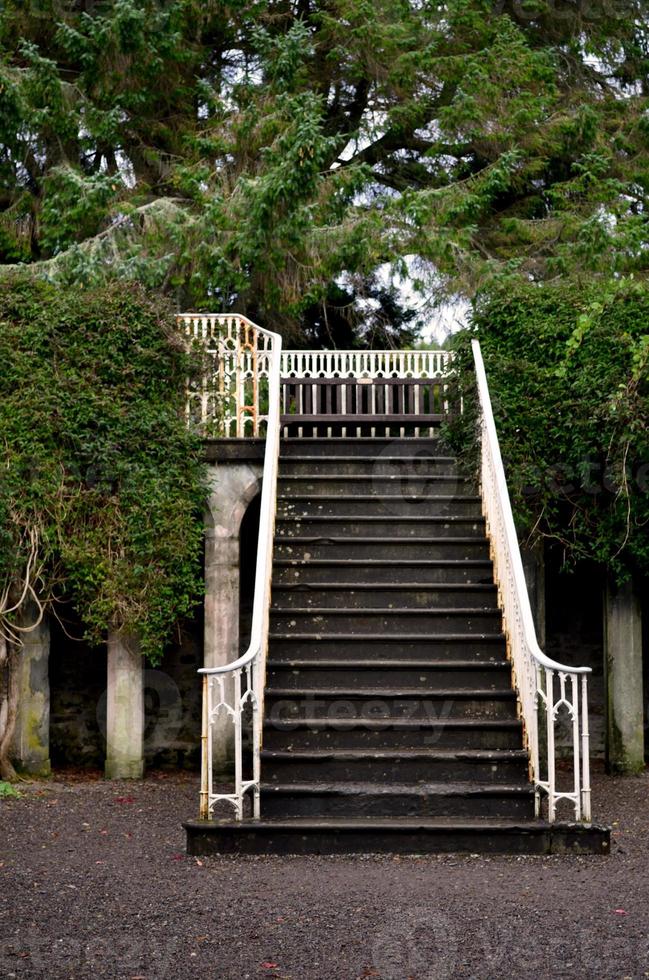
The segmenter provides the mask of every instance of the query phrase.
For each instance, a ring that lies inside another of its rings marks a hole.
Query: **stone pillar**
[[[106,735],[107,743],[105,773],[106,779],[141,779],[144,771],[143,739],[144,723],[144,696],[142,659],[137,638],[112,632],[108,634],[107,655],[107,676]]]
[[[48,776],[51,772],[49,751],[50,703],[49,668],[50,632],[48,619],[44,618],[34,629],[21,634],[22,644],[18,657],[18,688],[19,692],[18,711],[12,749],[13,760],[19,772],[32,776]],[[21,626],[25,627],[37,620],[38,610],[31,604],[21,618]]]
[[[261,470],[259,465],[227,461],[211,467],[211,483],[206,520],[205,567],[204,665],[208,667],[224,665],[237,659],[241,653],[239,637],[239,533],[241,521],[249,504],[259,491]],[[228,770],[233,756],[234,731],[232,721],[225,711],[221,711],[213,731],[213,756],[215,772]],[[232,692],[226,685],[226,696]]]
[[[542,540],[532,547],[521,546],[521,553],[525,577],[539,646],[545,653],[546,637],[546,593],[544,545]]]
[[[644,717],[641,604],[632,579],[618,587],[610,578],[606,584],[604,602],[604,664],[606,683],[606,761],[608,770],[620,773],[638,773],[644,769]]]

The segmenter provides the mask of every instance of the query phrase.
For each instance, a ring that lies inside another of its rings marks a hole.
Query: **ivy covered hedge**
[[[195,367],[176,335],[171,307],[134,285],[116,284],[89,292],[82,289],[61,289],[24,275],[0,284],[0,439],[3,447],[0,474],[0,586],[5,588],[5,629],[10,630],[16,613],[6,612],[33,588],[42,604],[71,601],[84,621],[88,640],[101,643],[108,628],[138,632],[144,653],[155,664],[177,619],[189,613],[203,592],[200,562],[205,481],[199,439],[188,430],[183,416],[185,379]]]
[[[470,338],[477,335],[482,347],[508,480],[519,529],[531,536],[545,535],[561,543],[567,564],[587,557],[606,564],[621,578],[631,569],[649,573],[649,287],[627,280],[603,287],[601,283],[584,288],[560,283],[499,288],[480,298],[473,313],[471,329],[456,338],[459,375],[467,406],[474,406]],[[470,409],[452,428],[449,437],[475,463],[475,417]]]

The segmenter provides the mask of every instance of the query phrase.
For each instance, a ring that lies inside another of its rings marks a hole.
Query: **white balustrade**
[[[243,438],[264,436],[268,420],[268,393],[272,340],[272,334],[257,327],[245,317],[232,314],[183,314],[177,317],[182,330],[203,357],[202,375],[189,381],[187,400],[187,417],[207,437]],[[451,354],[446,351],[302,351],[288,350],[281,354],[281,377],[294,379],[315,378],[395,379],[422,378],[439,379],[445,376]]]
[[[376,351],[340,350],[305,351],[286,350],[282,357],[282,377],[305,378],[343,378],[348,377],[356,379],[403,378],[440,378],[445,377],[452,354],[444,350],[422,351],[413,350],[399,351],[374,350]]]
[[[188,386],[187,411],[189,420],[198,427],[205,436],[237,438],[262,436],[265,432],[268,422],[269,384],[277,334],[261,329],[241,315],[209,314],[182,314],[177,318],[180,326],[203,358],[203,369],[200,377],[191,379]]]

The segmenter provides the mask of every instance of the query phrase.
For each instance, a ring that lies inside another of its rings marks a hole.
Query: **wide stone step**
[[[272,661],[281,661],[297,659],[322,660],[344,663],[352,659],[367,659],[378,663],[399,658],[411,661],[429,662],[429,660],[490,662],[503,659],[505,655],[505,640],[503,634],[438,634],[434,635],[382,634],[373,633],[337,635],[328,637],[317,634],[270,633],[269,656]]]
[[[344,560],[348,558],[379,560],[403,560],[426,559],[430,561],[439,560],[486,560],[489,556],[488,543],[481,538],[458,537],[405,539],[401,537],[381,538],[357,537],[351,546],[348,538],[331,536],[325,537],[296,536],[290,539],[276,537],[274,555],[276,559],[299,559],[306,561],[323,558]]]
[[[416,818],[437,817],[507,817],[511,819],[532,819],[534,815],[534,795],[532,787],[527,783],[516,783],[512,785],[487,785],[463,782],[421,783],[414,784],[392,783],[382,784],[340,781],[315,785],[308,783],[286,786],[263,783],[261,787],[261,811],[265,817],[286,817],[317,816],[322,818],[333,817],[378,817],[395,816]]]
[[[273,569],[273,587],[279,584],[304,584],[315,585],[322,582],[329,582],[333,577],[340,585],[349,583],[409,585],[415,583],[450,585],[468,583],[493,585],[493,567],[490,558],[473,559],[457,558],[431,560],[427,558],[401,558],[397,559],[373,558],[329,558],[317,559],[294,556],[286,558],[275,557]]]
[[[359,609],[392,607],[429,609],[463,607],[497,609],[497,592],[495,586],[488,584],[463,584],[457,585],[414,583],[408,586],[400,584],[382,584],[350,583],[344,587],[336,582],[322,583],[303,583],[272,586],[273,607],[285,609],[310,607],[351,608]]]
[[[277,517],[282,518],[314,516],[406,516],[421,518],[438,516],[445,517],[469,517],[480,518],[482,512],[480,498],[471,494],[438,494],[431,496],[400,492],[398,487],[390,487],[390,492],[380,496],[375,493],[335,493],[279,494],[277,501]]]
[[[460,537],[485,538],[485,526],[483,518],[452,517],[394,516],[387,517],[370,515],[362,516],[328,517],[316,516],[280,518],[276,521],[275,531],[278,537],[289,539],[302,536],[315,537],[329,536],[350,538],[367,537],[391,538],[400,537],[405,539],[420,538]]]
[[[552,824],[531,819],[485,818],[373,818],[344,819],[336,816],[268,819],[265,814],[261,820],[188,821],[183,825],[187,834],[187,850],[190,855],[205,856],[214,854],[251,855],[282,854],[364,854],[373,853],[406,854],[442,853],[531,854],[608,854],[610,849],[610,830],[596,825]]]
[[[281,750],[265,749],[261,753],[264,782],[286,786],[309,783],[320,784],[331,782],[423,783],[447,780],[476,782],[482,784],[508,784],[527,781],[527,753],[522,750],[447,750],[431,749],[380,749],[376,750],[360,749]]]
[[[371,456],[375,458],[385,455],[410,457],[414,455],[437,456],[448,456],[449,452],[442,439],[421,437],[411,438],[385,437],[364,437],[358,438],[350,436],[342,438],[307,437],[303,438],[282,438],[280,444],[280,459],[305,456],[316,457],[345,456]]]
[[[421,496],[450,495],[471,492],[471,484],[466,478],[459,476],[428,475],[424,476],[384,475],[377,474],[351,475],[334,474],[317,476],[290,476],[280,472],[277,484],[279,495],[330,494],[334,493],[350,494],[357,493],[380,496],[400,494]]]
[[[280,460],[280,476],[317,476],[356,475],[360,476],[375,475],[395,477],[425,476],[429,475],[438,476],[442,475],[454,477],[459,476],[456,460],[452,457],[434,456],[421,453],[415,456],[392,455],[339,455],[323,457],[303,456],[294,455]]]
[[[388,633],[427,634],[459,632],[465,634],[501,633],[501,614],[499,609],[464,608],[450,609],[420,609],[386,608],[380,609],[314,608],[296,608],[285,610],[271,609],[271,630],[276,633],[318,633],[322,635],[376,632],[382,634]]]
[[[374,719],[370,721],[346,720],[329,720],[306,718],[302,721],[288,720],[264,721],[264,746],[270,749],[285,750],[383,748],[404,749],[430,748],[479,749],[521,749],[523,742],[522,722],[518,719],[487,720],[483,719],[456,719],[444,718],[439,720],[403,719]]]
[[[303,689],[327,689],[340,687],[351,691],[356,684],[389,690],[395,687],[407,687],[425,692],[437,688],[447,689],[454,688],[462,689],[507,690],[511,689],[511,666],[507,660],[480,664],[474,661],[456,662],[407,661],[403,657],[378,664],[375,659],[349,660],[344,663],[309,658],[286,661],[270,660],[267,665],[267,684],[270,690],[274,687],[299,691]]]
[[[301,689],[300,693],[291,688],[274,687],[267,690],[265,696],[265,716],[270,723],[285,720],[302,720],[310,718],[364,722],[378,719],[395,721],[401,719],[439,721],[448,718],[468,718],[499,719],[516,717],[516,697],[513,690],[494,691],[489,689],[461,690],[453,688],[422,692],[417,688],[402,688],[388,690],[378,687],[359,686],[350,689],[324,688]]]

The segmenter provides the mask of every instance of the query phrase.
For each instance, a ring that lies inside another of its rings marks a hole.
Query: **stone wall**
[[[590,666],[593,670],[588,682],[589,698],[589,715],[591,735],[591,753],[593,758],[603,758],[605,747],[605,697],[603,667],[603,596],[604,578],[601,570],[593,564],[583,563],[573,572],[560,571],[560,555],[548,548],[546,555],[546,653],[555,660],[570,666]],[[564,741],[571,745],[571,735],[567,733]]]
[[[50,660],[51,710],[50,731],[52,765],[103,768],[106,750],[106,648],[90,649],[85,644],[69,639],[57,623],[52,626],[52,640]],[[146,667],[144,679],[145,724],[144,747],[146,764],[151,767],[176,768],[198,768],[199,762],[201,705],[201,687],[196,671],[202,664],[202,620],[197,618],[167,650],[160,665],[154,668]],[[66,623],[66,631],[78,636],[80,631],[78,622]]]

